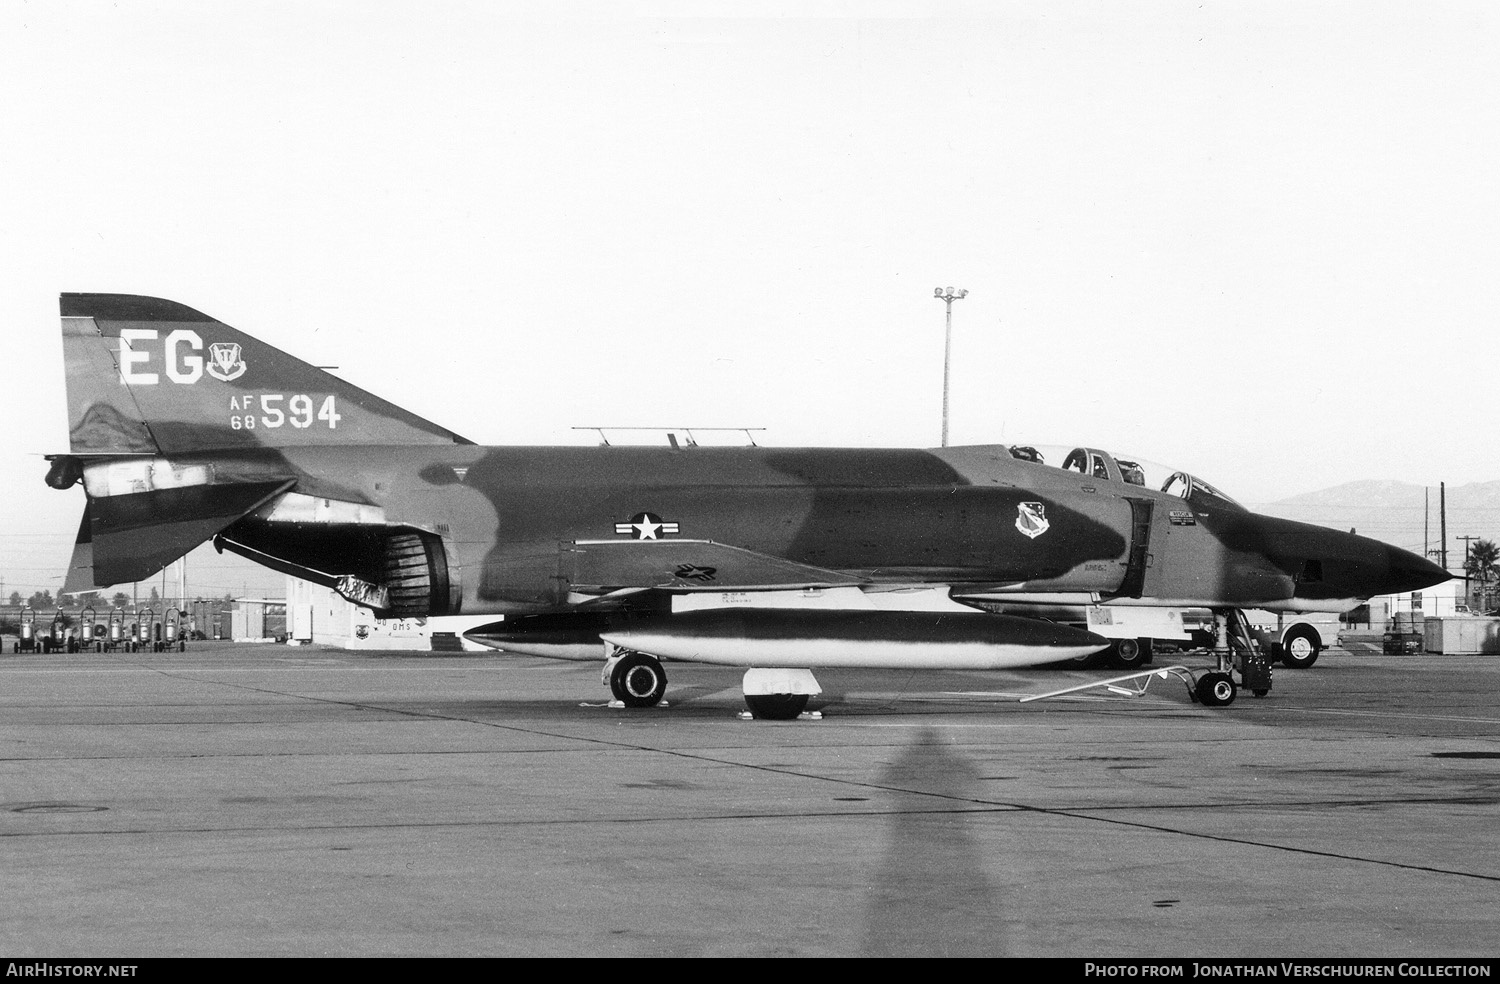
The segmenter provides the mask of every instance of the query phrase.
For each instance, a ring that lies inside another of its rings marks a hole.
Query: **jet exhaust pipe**
[[[1041,664],[1082,657],[1108,647],[1109,640],[1084,630],[1048,622],[992,614],[784,609],[709,609],[646,620],[601,632],[601,639],[616,646],[663,658],[745,667],[887,668],[985,670]]]

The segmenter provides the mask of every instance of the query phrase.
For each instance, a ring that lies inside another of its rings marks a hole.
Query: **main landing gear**
[[[614,697],[625,706],[638,708],[651,707],[661,703],[666,689],[667,678],[659,660],[650,655],[629,650],[618,650],[604,663],[603,680],[610,688]]]

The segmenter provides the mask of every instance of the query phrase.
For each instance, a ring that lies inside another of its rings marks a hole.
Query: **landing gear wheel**
[[[754,718],[765,720],[795,720],[805,709],[810,697],[806,694],[767,694],[753,695],[745,694],[744,700]]]
[[[1206,706],[1226,706],[1232,703],[1236,697],[1237,689],[1229,673],[1211,672],[1202,676],[1198,681],[1195,688],[1199,701]]]
[[[1305,628],[1294,628],[1288,635],[1282,645],[1281,661],[1286,667],[1303,669],[1311,667],[1318,658],[1321,648],[1312,632]]]
[[[1149,643],[1143,645],[1143,640],[1132,638],[1123,638],[1115,641],[1108,651],[1108,660],[1111,666],[1128,670],[1144,665],[1150,661],[1150,652]]]
[[[659,661],[654,657],[640,653],[632,652],[621,657],[611,673],[610,686],[614,696],[628,707],[653,707],[662,701],[667,683],[666,676]]]

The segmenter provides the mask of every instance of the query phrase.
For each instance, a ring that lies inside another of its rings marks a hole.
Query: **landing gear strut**
[[[1189,694],[1205,706],[1217,707],[1232,704],[1240,686],[1247,688],[1257,697],[1264,697],[1272,687],[1272,668],[1270,656],[1262,651],[1256,643],[1242,612],[1237,609],[1214,610],[1217,667],[1198,676]]]

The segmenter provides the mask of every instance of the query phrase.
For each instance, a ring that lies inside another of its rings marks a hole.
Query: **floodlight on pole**
[[[966,297],[968,291],[962,288],[956,289],[950,286],[945,288],[939,287],[934,288],[934,297],[945,302],[946,310],[946,325],[943,381],[941,446],[948,447],[949,422],[949,388],[952,318],[952,302]]]

